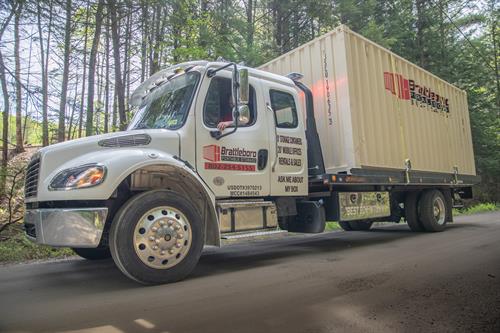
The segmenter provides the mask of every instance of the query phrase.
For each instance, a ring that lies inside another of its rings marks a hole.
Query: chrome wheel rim
[[[149,267],[157,269],[165,269],[170,268],[180,263],[186,256],[191,246],[192,236],[192,231],[189,221],[183,213],[174,207],[164,206],[152,208],[142,216],[136,225],[134,232],[134,248],[137,255],[142,262]]]
[[[433,213],[435,220],[439,225],[443,225],[445,221],[445,205],[443,200],[439,197],[438,197],[434,199],[433,209]]]

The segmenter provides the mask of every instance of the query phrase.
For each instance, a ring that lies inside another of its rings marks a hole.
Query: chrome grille
[[[104,147],[124,147],[135,146],[148,145],[151,141],[151,137],[146,134],[136,134],[132,135],[128,135],[116,137],[99,141],[97,145]]]
[[[41,156],[37,155],[32,158],[27,167],[26,173],[25,184],[25,198],[33,197],[37,195],[38,181],[39,177],[40,161],[40,157]]]

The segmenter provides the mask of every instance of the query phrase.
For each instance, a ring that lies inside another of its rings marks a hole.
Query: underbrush
[[[22,233],[7,240],[0,241],[0,263],[20,262],[30,260],[54,258],[66,257],[75,255],[71,249],[67,248],[55,248],[36,244],[27,239]]]
[[[456,216],[461,215],[470,215],[478,213],[489,212],[500,210],[500,204],[496,203],[480,203],[466,208],[458,209],[454,209],[452,214]]]

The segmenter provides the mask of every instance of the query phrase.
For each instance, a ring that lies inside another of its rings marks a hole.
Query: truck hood
[[[42,148],[39,152],[41,158],[40,179],[49,179],[59,172],[65,169],[85,164],[94,163],[106,164],[106,159],[110,157],[114,154],[123,154],[124,151],[128,151],[131,155],[156,153],[162,155],[179,156],[180,152],[180,144],[179,133],[163,129],[150,129],[148,130],[140,130],[117,132],[108,134],[92,136],[60,143],[52,145]]]

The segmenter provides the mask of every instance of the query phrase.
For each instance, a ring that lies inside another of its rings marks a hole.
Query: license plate
[[[390,216],[390,198],[388,192],[339,192],[340,221],[348,221],[384,217]]]

